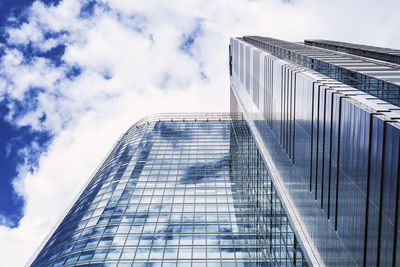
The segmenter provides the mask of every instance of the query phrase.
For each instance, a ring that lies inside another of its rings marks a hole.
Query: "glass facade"
[[[242,39],[251,45],[262,49],[273,55],[286,61],[293,62],[299,65],[315,71],[357,89],[361,90],[400,107],[400,72],[399,65],[375,60],[350,54],[346,54],[313,46],[290,42],[267,37],[253,36],[246,36]]]
[[[400,50],[387,48],[370,46],[357,44],[327,40],[306,40],[303,42],[307,45],[319,47],[336,51],[353,54],[358,56],[367,57],[380,60],[397,64],[400,64]]]
[[[270,259],[271,266],[308,266],[305,260],[296,236],[293,232],[286,214],[271,179],[271,173],[265,164],[249,129],[246,122],[242,120],[234,120],[231,129],[231,147],[230,151],[231,163],[231,177],[234,182],[233,191],[235,198],[235,208],[243,215],[238,217],[243,232],[254,233],[258,235],[252,240],[257,247],[262,248],[262,252],[260,262],[264,259]]]
[[[123,135],[66,216],[32,262],[32,266],[240,266],[308,266],[271,180],[269,171],[260,154],[245,121],[238,119],[232,120],[228,114],[190,115],[159,115],[145,119],[134,125]]]
[[[232,38],[230,48],[232,74],[231,79],[232,108],[234,112],[242,112],[268,166],[275,171],[271,177],[287,213],[294,211],[288,218],[292,221],[293,229],[302,244],[303,252],[314,260],[315,265],[342,266],[362,265],[367,266],[400,266],[400,246],[397,241],[400,230],[399,222],[400,154],[400,113],[398,107],[331,78],[286,58],[299,56],[299,53],[291,53],[289,47],[300,48],[297,44],[266,38],[255,39],[266,43],[255,45],[246,38]],[[286,53],[285,56],[275,57],[276,53]]]

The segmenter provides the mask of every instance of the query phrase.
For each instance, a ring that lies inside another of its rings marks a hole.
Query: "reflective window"
[[[153,121],[132,128],[119,142],[38,256],[32,266],[51,266],[57,264],[65,266],[81,264],[142,264],[151,263],[155,266],[189,266],[271,266],[301,266],[306,265],[300,248],[297,243],[270,178],[268,170],[263,162],[245,122],[229,120],[227,116],[221,120],[205,120]],[[59,250],[70,246],[70,250]]]

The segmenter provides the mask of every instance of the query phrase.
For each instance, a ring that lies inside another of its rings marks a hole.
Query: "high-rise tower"
[[[354,51],[355,45],[341,43],[341,50],[328,47],[328,41],[307,41],[303,44],[256,36],[231,39],[229,49],[231,105],[231,114],[166,114],[148,117],[136,123],[122,136],[66,216],[35,256],[31,266],[107,265],[112,266],[311,266],[400,265],[400,246],[397,242],[399,230],[400,152],[400,65],[383,61],[384,56],[378,60],[366,52],[361,56]],[[365,51],[374,49],[363,46]]]
[[[287,265],[294,261],[299,266],[307,265],[270,178],[270,174],[263,161],[244,120],[233,119],[227,114],[166,114],[146,118],[133,125],[121,138],[74,205],[33,262],[32,266],[69,266],[93,264],[112,266],[177,266],[256,266],[273,264]]]
[[[312,264],[344,266],[350,265],[387,266],[400,266],[400,246],[398,242],[399,222],[400,110],[399,106],[400,94],[400,66],[396,64],[303,44],[256,36],[246,36],[242,38],[232,38],[230,47],[232,108],[234,113],[242,113],[268,166],[276,171],[270,180],[276,187],[284,208],[292,222],[293,230],[302,244],[303,252],[314,260]]]

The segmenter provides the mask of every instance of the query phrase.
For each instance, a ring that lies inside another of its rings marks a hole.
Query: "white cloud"
[[[21,266],[26,262],[53,227],[120,134],[134,122],[146,115],[159,112],[224,111],[229,110],[228,45],[229,37],[247,34],[266,35],[296,41],[300,41],[306,38],[324,38],[395,47],[400,47],[400,39],[395,28],[399,6],[398,1],[347,1],[343,0],[331,1],[303,0],[288,4],[277,1],[184,1],[129,1],[101,1],[110,8],[97,8],[94,16],[87,19],[78,18],[83,1],[65,0],[56,6],[47,6],[38,2],[34,3],[27,23],[16,29],[9,29],[10,41],[18,45],[30,43],[39,50],[46,51],[60,44],[66,45],[64,64],[57,66],[49,60],[36,58],[26,62],[20,50],[9,48],[1,61],[2,76],[7,80],[0,79],[0,91],[2,95],[6,93],[15,99],[21,99],[30,87],[40,87],[44,90],[39,94],[37,108],[17,119],[14,123],[52,131],[55,137],[47,152],[41,155],[37,169],[31,174],[21,165],[19,176],[15,181],[16,190],[27,200],[19,227],[12,229],[0,225],[0,261],[3,266]],[[192,47],[192,57],[180,51],[179,47],[183,37],[193,31],[201,20],[201,34]],[[82,74],[71,80],[66,75],[72,66],[80,66]],[[47,40],[43,37],[45,32],[63,32]],[[43,123],[39,119],[44,113],[47,117]],[[104,79],[105,73],[112,78]],[[208,78],[202,79],[201,72]]]
[[[0,225],[3,225],[7,227],[13,227],[14,223],[11,219],[6,216],[2,214],[0,214]]]

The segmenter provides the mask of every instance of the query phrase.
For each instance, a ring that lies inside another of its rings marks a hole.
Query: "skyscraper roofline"
[[[400,106],[400,65],[394,64],[359,56],[344,53],[307,45],[295,43],[267,37],[253,36],[244,36],[243,40],[271,53],[281,59],[288,60],[321,73],[327,76],[378,97],[395,105]]]

